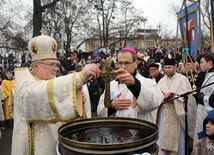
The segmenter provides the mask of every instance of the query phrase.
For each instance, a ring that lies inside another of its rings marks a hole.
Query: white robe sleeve
[[[138,105],[137,110],[138,108],[139,113],[148,113],[158,108],[161,104],[164,98],[163,93],[162,93],[160,88],[156,82],[150,79],[149,79],[142,77],[137,76],[141,83],[141,88],[140,93],[136,101]]]
[[[20,116],[24,119],[28,121],[46,122],[53,123],[60,121],[69,121],[82,115],[82,96],[81,94],[82,90],[81,88],[85,81],[84,80],[81,73],[75,73],[64,76],[59,77],[51,80],[39,80],[32,76],[29,70],[16,70],[16,87],[15,102],[14,107],[15,105],[17,109]],[[25,78],[22,77],[25,76]]]
[[[87,85],[84,85],[83,90],[86,98],[86,102],[84,103],[85,109],[86,114],[87,118],[91,118],[92,117],[91,112],[91,106],[89,93]]]
[[[108,108],[105,107],[104,102],[104,92],[100,97],[100,98],[97,108],[97,113],[98,117],[107,117],[108,113]]]
[[[206,109],[207,113],[208,113],[212,110],[214,109],[209,105],[209,98],[213,92],[214,90],[214,85],[212,85],[214,84],[210,85],[201,89],[201,92],[203,92],[204,96],[203,100],[205,109]],[[202,86],[205,86],[209,84],[214,82],[214,79],[213,72],[209,73],[207,73],[207,74],[204,81]]]

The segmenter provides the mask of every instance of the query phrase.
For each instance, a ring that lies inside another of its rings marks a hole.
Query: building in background
[[[109,39],[108,43],[109,43],[108,47],[111,49],[119,49],[126,46],[141,50],[145,50],[143,49],[148,48],[151,46],[157,47],[161,47],[174,48],[176,43],[176,38],[164,37],[166,38],[161,38],[158,33],[158,29],[145,29],[145,34],[144,33],[144,29],[137,29],[135,33],[126,37],[127,36],[119,35],[114,35],[109,37]],[[97,50],[101,48],[106,48],[102,46],[104,45],[100,45],[100,41],[99,37],[93,36],[95,37],[90,38],[85,41],[85,47],[86,51],[88,51]],[[182,46],[181,42],[179,40],[178,42],[178,46]],[[145,37],[146,38],[146,42],[145,39]],[[143,35],[146,35],[146,37],[145,36]]]

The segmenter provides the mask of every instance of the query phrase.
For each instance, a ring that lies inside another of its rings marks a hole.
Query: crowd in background
[[[182,48],[177,48],[177,50],[173,49],[161,48],[156,48],[151,46],[145,50],[136,50],[138,53],[138,61],[139,61],[137,69],[140,74],[147,78],[155,79],[157,83],[164,75],[164,71],[163,67],[165,58],[175,58],[178,67],[177,72],[186,75],[189,67],[185,63],[185,59],[182,53]],[[111,49],[107,48],[102,48],[98,50],[94,50],[89,52],[84,52],[81,50],[73,50],[69,49],[65,52],[58,51],[57,55],[59,62],[59,69],[56,76],[60,76],[68,74],[73,72],[80,71],[86,64],[91,63],[95,63],[100,66],[101,71],[104,65],[105,67],[105,59],[112,59],[112,68],[118,69],[117,59],[117,55],[119,51],[118,49]],[[10,71],[14,75],[14,69],[18,67],[26,67],[31,68],[31,56],[24,54],[21,57],[21,61],[15,58],[13,53],[9,53],[8,57],[2,57],[0,54],[0,83],[1,85],[1,80],[8,79],[5,73]],[[87,84],[90,95],[92,110],[96,111],[97,103],[98,105],[99,97],[105,88],[105,82],[101,77],[97,79],[90,79]],[[200,55],[198,55],[196,60],[192,59],[195,65],[195,71],[200,72],[200,66],[199,68],[200,59]],[[208,47],[202,46],[201,53],[210,52],[210,48]],[[203,81],[203,76],[198,82],[197,86],[200,87]],[[11,80],[14,78],[13,76]]]
[[[138,64],[136,70],[144,77],[153,79],[157,83],[165,75],[164,68],[164,60],[169,58],[170,59],[174,58],[176,60],[177,72],[187,77],[193,89],[193,90],[202,86],[206,73],[201,71],[200,64],[200,58],[201,54],[211,52],[209,48],[203,47],[195,61],[188,53],[184,54],[182,48],[174,49],[160,48],[150,47],[144,51],[140,50],[136,50],[138,53]],[[69,74],[75,72],[81,71],[83,67],[87,64],[96,63],[102,71],[103,67],[104,69],[106,59],[112,59],[112,69],[118,69],[118,64],[117,57],[119,50],[110,50],[109,48],[105,49],[103,49],[86,52],[75,50],[71,51],[69,48],[65,53],[57,52],[57,56],[59,64],[58,68],[57,77]],[[23,54],[20,62],[10,53],[7,58],[3,58],[0,54],[0,86],[0,95],[2,103],[2,112],[0,111],[0,117],[3,113],[5,119],[0,119],[0,129],[11,128],[13,124],[12,118],[8,116],[9,111],[6,107],[7,103],[9,99],[10,93],[8,94],[13,88],[12,87],[15,77],[14,73],[14,69],[20,67],[26,67],[31,68],[31,56],[27,57]],[[91,78],[89,79],[86,84],[87,85],[91,103],[91,110],[96,112],[99,101],[100,96],[103,94],[105,87],[105,80],[101,77],[95,78],[97,79]],[[199,99],[200,91],[197,91],[194,95],[196,102],[200,102]],[[1,85],[6,82],[5,86]],[[3,121],[7,122],[4,125]],[[6,86],[8,90],[5,89]]]

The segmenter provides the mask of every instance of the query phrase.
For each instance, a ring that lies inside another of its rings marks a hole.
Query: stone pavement
[[[9,155],[11,154],[11,150],[12,134],[12,128],[6,128],[3,130],[1,130],[2,134],[0,141],[0,155]]]

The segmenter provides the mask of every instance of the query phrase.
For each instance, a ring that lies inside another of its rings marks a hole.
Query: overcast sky
[[[150,27],[155,28],[157,28],[157,25],[160,23],[164,24],[162,25],[167,25],[169,30],[173,30],[174,35],[176,35],[177,20],[176,18],[170,11],[169,5],[173,3],[175,5],[181,7],[182,3],[183,0],[133,0],[134,3],[136,8],[140,9],[145,13],[141,16],[147,17],[146,28]],[[27,4],[33,5],[33,0],[21,0]],[[143,29],[143,25],[142,23],[142,27]]]
[[[144,16],[147,17],[146,29],[150,24],[152,27],[153,28],[157,28],[158,23],[160,23],[160,22],[164,25],[168,25],[168,29],[171,30],[173,30],[174,35],[176,35],[177,21],[176,17],[170,11],[169,5],[173,3],[174,5],[179,6],[179,9],[182,5],[182,1],[184,0],[133,0],[133,1],[138,9],[142,9],[144,12]]]

